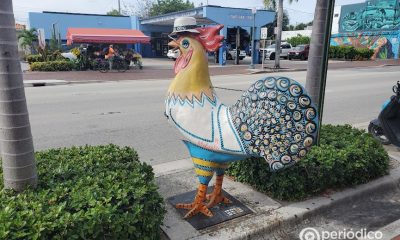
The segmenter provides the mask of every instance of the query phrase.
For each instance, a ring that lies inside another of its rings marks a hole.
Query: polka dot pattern
[[[284,77],[268,77],[254,83],[241,97],[236,104],[229,108],[235,127],[239,134],[246,151],[250,155],[260,156],[265,158],[273,171],[284,168],[293,164],[305,156],[315,141],[318,121],[316,110],[305,90],[299,83],[292,79]]]

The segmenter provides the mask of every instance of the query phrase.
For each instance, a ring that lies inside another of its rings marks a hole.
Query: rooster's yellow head
[[[174,80],[169,87],[169,94],[189,99],[193,98],[194,96],[200,99],[202,92],[211,98],[213,98],[208,68],[208,58],[205,52],[214,52],[221,46],[221,42],[225,37],[218,35],[220,29],[223,28],[223,24],[210,27],[200,28],[195,29],[200,33],[185,32],[180,34],[168,44],[171,48],[180,50],[180,55],[176,60],[174,67],[174,70],[176,75]]]

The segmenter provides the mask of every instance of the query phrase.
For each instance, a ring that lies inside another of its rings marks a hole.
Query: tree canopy
[[[113,9],[105,14],[108,14],[106,15],[113,16],[122,16],[122,14],[120,14],[120,13],[117,9]]]
[[[150,16],[155,16],[173,12],[186,10],[194,8],[194,4],[188,0],[185,1],[181,0],[158,0],[154,3],[153,3],[151,7],[149,12]]]
[[[32,48],[30,49],[33,50],[33,43],[37,41],[38,37],[37,34],[37,30],[34,28],[32,28],[28,30],[25,29],[20,32],[17,37],[21,41],[20,44],[22,48],[27,49],[28,46]]]

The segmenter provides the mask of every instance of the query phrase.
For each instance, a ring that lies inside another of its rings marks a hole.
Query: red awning
[[[70,45],[73,43],[119,43],[123,44],[138,43],[149,43],[151,37],[145,36],[142,32],[138,30],[126,29],[108,29],[86,28],[68,28],[67,35],[67,44]]]

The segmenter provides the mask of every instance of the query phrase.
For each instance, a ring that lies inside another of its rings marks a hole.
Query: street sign
[[[264,28],[266,27],[262,28],[261,29],[261,39],[267,39],[268,37],[268,28]]]

